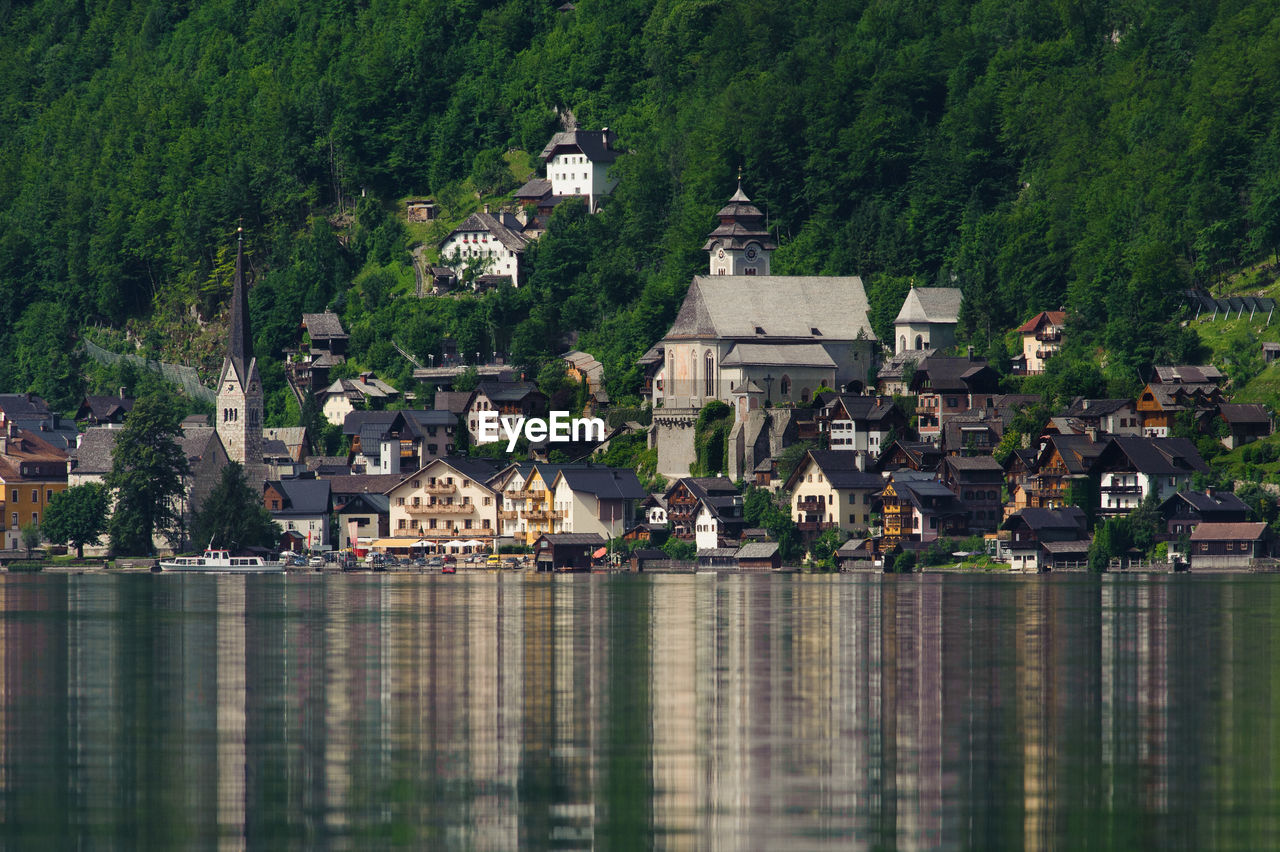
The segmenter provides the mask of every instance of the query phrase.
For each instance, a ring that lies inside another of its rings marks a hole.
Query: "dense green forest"
[[[85,388],[121,379],[83,362],[79,339],[210,369],[220,360],[232,234],[242,221],[252,253],[254,325],[260,357],[297,342],[298,313],[331,307],[344,314],[357,362],[405,380],[409,372],[390,339],[425,358],[452,336],[464,353],[502,351],[535,372],[571,333],[605,364],[615,399],[636,391],[634,359],[665,332],[689,280],[706,265],[700,247],[738,175],[779,236],[774,272],[862,274],[881,328],[910,284],[955,283],[966,291],[961,337],[1000,361],[1006,332],[1039,308],[1070,308],[1068,369],[1093,363],[1082,380],[1124,385],[1147,363],[1196,355],[1196,333],[1176,325],[1185,287],[1217,285],[1227,273],[1273,258],[1280,243],[1280,12],[1273,1],[1023,0],[936,3],[905,0],[581,0],[562,13],[559,0],[375,0],[371,2],[39,0],[0,6],[0,390],[33,390],[66,409]],[[612,127],[625,150],[616,195],[596,217],[566,207],[531,253],[528,287],[463,298],[412,300],[407,249],[414,239],[398,217],[400,198],[432,193],[456,214],[515,187],[508,151],[538,152],[570,111],[584,128]],[[278,390],[282,373],[274,356],[263,378]],[[281,418],[283,392],[268,403]]]

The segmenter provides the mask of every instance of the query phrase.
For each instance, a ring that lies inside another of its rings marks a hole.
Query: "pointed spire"
[[[240,226],[237,230],[237,249],[227,354],[242,384],[248,382],[248,370],[253,358],[252,343],[247,292],[243,276],[243,230]]]

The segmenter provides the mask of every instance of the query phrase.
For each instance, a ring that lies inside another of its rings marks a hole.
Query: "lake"
[[[6,848],[515,849],[1264,849],[1280,847],[1280,576],[673,575],[639,576],[455,575],[121,576],[1,575],[0,830]]]

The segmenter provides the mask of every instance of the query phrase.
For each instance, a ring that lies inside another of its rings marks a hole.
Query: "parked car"
[[[444,564],[444,560],[438,555],[427,560],[426,567],[431,568],[441,568]]]

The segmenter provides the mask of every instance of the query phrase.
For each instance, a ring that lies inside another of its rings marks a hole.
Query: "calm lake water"
[[[515,849],[658,848],[695,849],[1275,849],[1280,840],[1280,576],[1199,577],[759,576],[66,576],[1,575],[3,678],[0,687],[0,833],[7,848]]]

